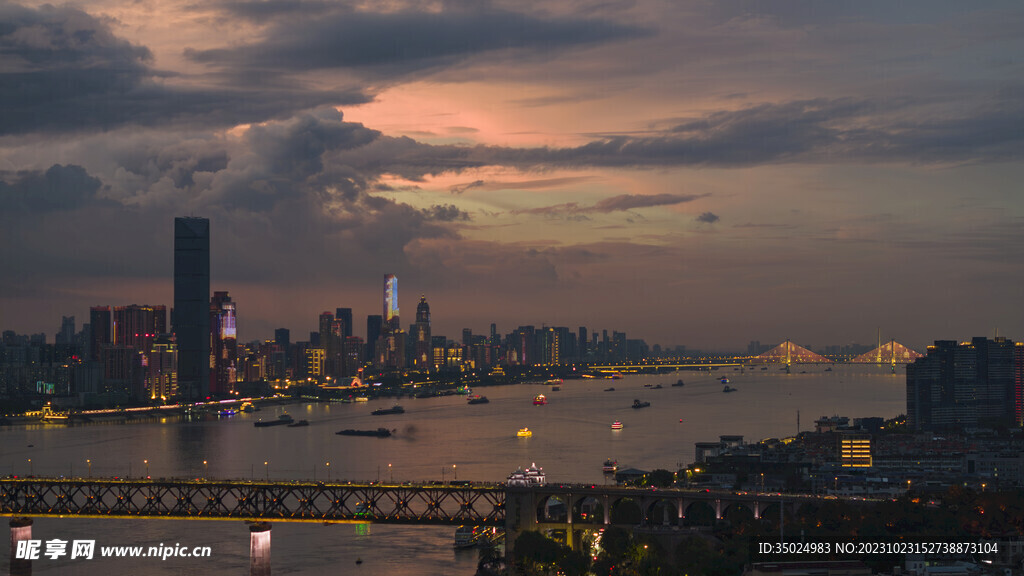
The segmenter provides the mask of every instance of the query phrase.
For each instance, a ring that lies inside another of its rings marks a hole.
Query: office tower
[[[416,311],[416,322],[412,324],[410,331],[413,344],[413,367],[419,370],[432,370],[434,366],[432,341],[431,343],[430,309],[424,295],[422,295]]]
[[[113,308],[112,343],[118,346],[127,346],[144,353],[148,353],[157,335],[167,333],[166,318],[166,307],[161,305],[155,306],[133,304],[128,306],[117,306]]]
[[[929,347],[926,356],[907,366],[906,388],[908,426],[915,430],[932,430],[945,428],[1004,425],[1012,425],[1017,419],[1018,406],[1016,401],[1019,385],[1015,360],[1020,355],[1014,343],[1000,336],[993,340],[977,336],[969,343],[961,344],[955,341],[937,341]]]
[[[58,346],[70,347],[73,343],[76,330],[75,329],[75,317],[73,316],[68,317],[62,316],[61,330],[55,335],[55,344]]]
[[[209,320],[210,286],[210,251],[209,220],[205,218],[185,217],[175,219],[174,300],[172,327],[178,346],[178,380],[180,393],[187,400],[205,399],[209,394],[210,327]]]
[[[468,328],[464,328],[462,332],[462,342],[463,346],[470,346],[472,343],[473,337],[472,333],[472,329]]]
[[[279,344],[285,351],[290,350],[291,347],[290,342],[290,330],[285,328],[279,328],[274,330],[274,337],[275,343]]]
[[[395,331],[400,330],[399,315],[398,292],[398,281],[395,275],[389,274],[384,277],[384,310],[383,314],[385,330],[389,329]]]
[[[377,353],[376,353],[378,342],[382,333],[383,325],[383,317],[379,315],[367,315],[367,327],[366,350],[364,357],[376,364],[377,362]]]
[[[111,311],[109,306],[96,306],[90,308],[91,341],[89,352],[89,359],[93,361],[100,361],[102,348],[112,343],[111,336]]]
[[[343,338],[347,338],[353,336],[353,323],[352,308],[336,308],[335,319],[343,322],[344,330]]]
[[[224,396],[234,391],[237,380],[238,355],[236,321],[236,305],[226,291],[215,291],[209,306],[210,335],[211,349],[210,365],[211,369],[210,378],[210,394],[214,396]]]
[[[490,328],[490,332],[489,345],[496,346],[500,344],[500,341],[498,336],[497,331],[496,323],[491,323]]]
[[[177,395],[177,347],[170,335],[164,334],[159,336],[153,341],[151,349],[147,352],[147,364],[145,368],[145,377],[146,395],[148,399],[164,402]]]
[[[585,326],[581,326],[578,328],[577,343],[577,357],[581,360],[585,359],[588,354],[588,331]]]
[[[327,372],[330,377],[337,378],[346,374],[345,357],[345,338],[344,334],[345,330],[344,320],[336,317],[332,322],[328,341],[326,346],[328,362]]]

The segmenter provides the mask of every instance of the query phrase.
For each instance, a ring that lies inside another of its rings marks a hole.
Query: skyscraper
[[[344,333],[343,337],[346,338],[353,336],[353,323],[352,308],[337,308],[336,310],[335,319],[344,322]]]
[[[380,315],[367,315],[367,332],[365,357],[376,364],[377,361],[377,346],[382,334],[383,324],[383,317]]]
[[[101,361],[101,357],[102,349],[112,343],[111,334],[111,311],[109,306],[96,306],[90,308],[90,319],[91,339],[89,353],[89,359],[93,361]]]
[[[184,399],[197,400],[209,395],[210,326],[209,321],[210,286],[210,259],[209,220],[205,218],[182,217],[175,219],[174,300],[172,323],[178,347],[178,377],[179,389]]]
[[[389,328],[395,331],[400,330],[398,296],[398,281],[395,275],[389,274],[384,277],[384,309],[383,313],[385,329]]]
[[[237,369],[237,354],[236,305],[226,291],[219,291],[214,293],[209,306],[210,324],[211,358],[210,393],[214,395],[225,395],[234,391]]]
[[[416,311],[416,322],[412,324],[410,329],[413,345],[413,367],[420,370],[431,370],[434,366],[430,322],[430,309],[425,297],[422,295]]]

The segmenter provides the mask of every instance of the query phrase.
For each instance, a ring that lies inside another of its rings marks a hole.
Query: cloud
[[[89,175],[82,167],[73,165],[54,165],[44,172],[36,170],[11,173],[0,173],[0,207],[5,211],[16,213],[41,213],[61,211],[72,211],[94,203],[102,204],[108,202],[98,198],[97,193],[102,187],[101,181]]]
[[[447,205],[434,205],[427,209],[422,210],[423,214],[430,220],[446,222],[459,221],[464,221],[469,220],[469,214],[454,205],[451,204]]]
[[[489,6],[446,4],[439,11],[413,5],[385,11],[353,10],[343,4],[330,9],[318,2],[308,13],[300,3],[293,6],[277,2],[237,2],[224,6],[232,15],[248,17],[262,21],[276,17],[261,38],[247,45],[209,49],[187,49],[185,55],[194,62],[227,67],[243,67],[264,70],[304,71],[334,69],[374,70],[391,75],[407,73],[452,63],[477,54],[522,49],[546,53],[565,47],[602,43],[647,35],[647,30],[606,20],[553,16],[542,18]],[[279,18],[287,12],[288,18]]]
[[[709,224],[718,222],[721,218],[719,216],[711,212],[705,212],[697,216],[695,220],[702,223],[709,223]]]
[[[328,103],[349,104],[367,102],[369,98],[357,90],[322,91],[266,87],[258,91],[232,87],[191,88],[167,82],[178,75],[151,68],[153,56],[147,47],[135,45],[114,35],[107,22],[74,7],[45,5],[37,9],[7,3],[0,6],[0,53],[4,55],[0,69],[0,135],[39,132],[64,132],[82,130],[107,130],[123,125],[180,125],[225,126],[282,117],[292,111]]]
[[[657,194],[652,195],[632,194],[624,194],[603,199],[590,206],[582,206],[576,202],[572,202],[549,206],[527,209],[513,210],[512,214],[532,214],[551,215],[562,214],[577,215],[589,213],[606,213],[636,209],[680,204],[689,202],[708,196],[707,194],[699,195]]]

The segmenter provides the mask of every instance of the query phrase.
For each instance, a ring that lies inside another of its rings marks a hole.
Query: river
[[[903,368],[837,365],[827,373],[824,365],[806,365],[785,374],[777,366],[752,370],[682,371],[665,375],[629,375],[617,380],[566,380],[556,393],[547,386],[526,384],[475,389],[491,402],[468,406],[463,396],[401,400],[405,414],[372,417],[370,411],[396,404],[392,398],[349,404],[300,402],[220,419],[211,416],[202,420],[3,428],[0,473],[104,477],[121,476],[242,478],[409,481],[446,480],[502,481],[513,469],[537,463],[553,482],[606,482],[600,466],[606,458],[616,458],[622,467],[674,469],[693,460],[694,442],[716,441],[721,434],[743,435],[747,441],[790,436],[801,430],[812,430],[815,418],[832,415],[893,417],[905,411],[905,378]],[[452,550],[453,527],[278,523],[272,529],[272,561],[274,574],[316,575],[350,568],[364,575],[474,574],[476,552]],[[227,572],[239,574],[248,570],[248,529],[241,522],[65,519],[35,519],[34,539],[95,539],[98,546],[211,546],[212,558],[53,560],[44,558],[34,562],[33,573],[79,575],[132,573],[161,575]],[[343,428],[375,428],[383,426],[398,431],[392,438],[342,437],[334,433]],[[275,418],[284,411],[311,426],[254,428],[254,420]],[[525,426],[534,431],[531,438],[516,438],[516,431]],[[549,404],[535,407],[531,399],[543,392]],[[651,402],[650,408],[632,409],[633,399]],[[736,392],[723,394],[722,376]],[[624,424],[622,431],[609,429],[616,419]],[[7,563],[8,550],[2,550],[0,562]],[[682,378],[684,387],[670,386]]]

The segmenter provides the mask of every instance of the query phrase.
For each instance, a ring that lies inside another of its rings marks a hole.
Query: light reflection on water
[[[393,398],[353,404],[298,403],[218,420],[214,417],[194,422],[103,424],[70,427],[4,428],[0,473],[28,474],[28,458],[36,475],[86,475],[88,458],[93,476],[142,476],[148,459],[150,477],[182,477],[306,479],[406,481],[451,480],[501,481],[515,468],[537,462],[553,481],[604,483],[601,465],[610,456],[625,467],[674,469],[693,460],[693,442],[715,440],[722,434],[741,434],[749,441],[795,434],[799,410],[801,430],[812,430],[815,418],[828,415],[893,417],[905,411],[905,377],[901,367],[894,375],[888,368],[837,366],[827,373],[824,366],[797,366],[790,375],[778,370],[683,372],[657,376],[628,375],[620,380],[566,380],[557,393],[537,384],[476,389],[491,400],[488,404],[466,405],[464,396],[397,400],[407,409],[403,415],[371,416],[370,411],[397,403]],[[276,523],[272,532],[272,555],[275,574],[319,574],[363,560],[358,571],[367,574],[473,574],[476,552],[454,552],[452,527],[333,525]],[[212,559],[69,561],[38,560],[33,569],[38,573],[84,574],[115,573],[178,574],[248,569],[248,530],[239,522],[141,521],[69,519],[36,519],[34,538],[96,538],[98,545],[130,544],[147,546],[179,542],[185,546],[208,545],[214,548]],[[275,418],[283,411],[312,424],[304,428],[254,428],[254,420]],[[336,436],[334,432],[343,428],[372,429],[382,426],[396,430],[395,436],[387,439]],[[722,394],[721,376],[728,376],[735,393]],[[533,406],[533,395],[546,392],[549,405]],[[515,431],[525,426],[534,431],[533,438],[516,438]],[[631,409],[634,398],[652,402],[649,408]],[[624,430],[611,431],[611,422],[621,420]],[[685,387],[671,387],[681,377]]]

